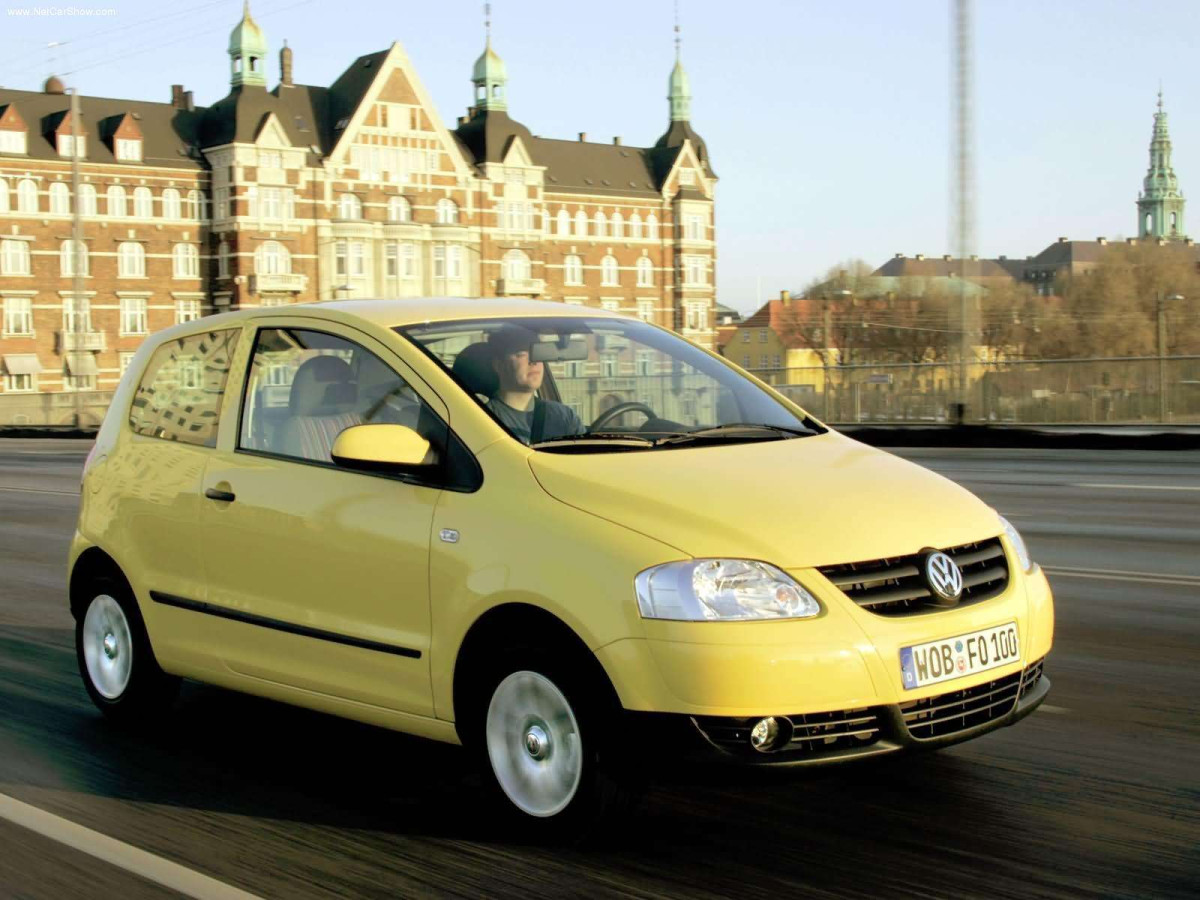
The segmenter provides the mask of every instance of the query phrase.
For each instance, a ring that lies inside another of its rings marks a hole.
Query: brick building
[[[226,309],[362,296],[527,296],[615,309],[676,329],[705,347],[715,342],[714,174],[705,144],[691,126],[687,75],[678,59],[669,78],[670,125],[652,147],[540,138],[508,114],[506,67],[488,43],[473,72],[474,103],[452,130],[444,125],[400,44],[359,58],[328,88],[294,83],[292,49],[281,49],[279,84],[267,90],[267,40],[247,10],[229,38],[231,92],[209,107],[195,106],[190,92],[173,85],[169,104],[79,96],[79,122],[71,122],[71,99],[55,77],[39,92],[0,89],[0,359],[0,425],[69,423],[80,392],[94,422],[144,335],[178,322]],[[77,203],[82,217],[81,253],[72,242],[72,215]],[[72,188],[73,153],[78,155],[79,190]]]

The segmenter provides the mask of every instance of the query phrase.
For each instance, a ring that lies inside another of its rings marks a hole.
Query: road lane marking
[[[1140,572],[1120,570],[1088,569],[1052,566],[1041,566],[1048,575],[1129,582],[1179,585],[1200,587],[1200,576],[1181,574]]]
[[[216,900],[260,900],[256,896],[185,867],[0,793],[0,816],[22,827],[189,897]]]
[[[1143,490],[1188,491],[1200,491],[1200,486],[1186,486],[1139,484],[1097,483],[1070,483],[1071,487],[1110,489]]]
[[[0,486],[0,491],[63,495],[72,496],[79,496],[79,491],[67,491],[47,489],[40,489]]]

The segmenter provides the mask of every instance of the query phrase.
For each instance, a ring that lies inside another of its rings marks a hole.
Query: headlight
[[[762,562],[737,559],[701,559],[669,563],[647,569],[636,576],[635,587],[640,611],[644,618],[696,621],[724,621],[805,618],[815,616],[820,612],[820,605],[804,588],[782,570]]]
[[[1012,524],[1002,516],[999,516],[1000,521],[1009,540],[1016,552],[1022,568],[1025,573],[1032,572],[1034,565],[1024,541]]]

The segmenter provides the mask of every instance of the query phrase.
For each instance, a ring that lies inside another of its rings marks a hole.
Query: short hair
[[[505,355],[523,351],[528,351],[537,338],[535,333],[524,327],[512,325],[505,325],[488,335],[488,344],[496,356]]]

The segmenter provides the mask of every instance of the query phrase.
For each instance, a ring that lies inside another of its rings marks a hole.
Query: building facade
[[[147,334],[183,321],[230,309],[357,297],[456,296],[527,296],[620,311],[671,328],[710,349],[715,341],[715,177],[705,144],[690,124],[690,88],[679,59],[669,77],[669,127],[651,147],[540,138],[509,114],[507,72],[489,42],[473,69],[474,103],[452,129],[444,125],[400,44],[359,58],[328,88],[294,83],[292,48],[281,49],[279,84],[267,88],[268,42],[248,10],[229,36],[230,94],[202,108],[177,84],[168,104],[79,96],[77,122],[62,83],[51,77],[42,93],[0,89],[0,377],[0,425],[70,423],[81,393],[88,395],[86,423],[95,421],[133,353]],[[78,244],[71,234],[76,207],[83,221]]]

